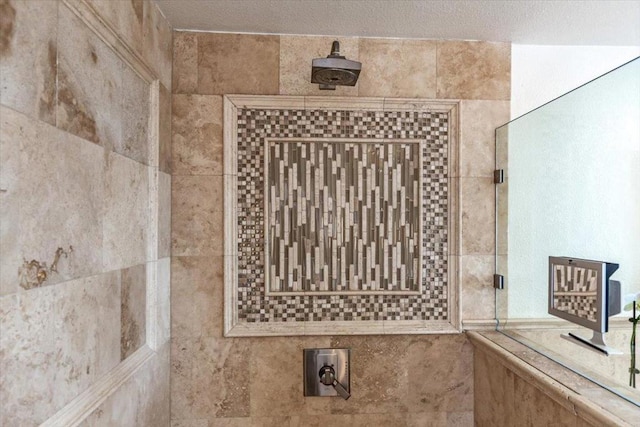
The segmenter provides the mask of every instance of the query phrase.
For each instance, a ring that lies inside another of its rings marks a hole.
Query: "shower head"
[[[312,68],[311,83],[318,83],[321,90],[335,90],[337,85],[346,86],[355,86],[361,70],[361,63],[356,61],[347,60],[345,57],[340,55],[340,47],[338,41],[333,41],[330,55],[325,58],[317,58],[312,60]]]

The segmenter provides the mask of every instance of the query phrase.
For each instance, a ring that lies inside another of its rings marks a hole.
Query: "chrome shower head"
[[[340,54],[340,47],[338,41],[333,41],[330,55],[325,58],[317,58],[312,60],[312,68],[311,83],[318,83],[321,90],[335,90],[337,85],[346,86],[355,86],[361,70],[361,62],[348,60]]]

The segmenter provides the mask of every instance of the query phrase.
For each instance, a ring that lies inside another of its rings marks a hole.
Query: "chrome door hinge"
[[[499,274],[494,274],[493,279],[493,284],[495,289],[499,289],[500,290],[504,289],[504,276]]]
[[[497,184],[502,184],[504,181],[504,170],[502,169],[496,169],[498,170],[494,170],[494,183]]]

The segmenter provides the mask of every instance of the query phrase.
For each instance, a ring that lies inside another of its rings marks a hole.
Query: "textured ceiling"
[[[617,45],[640,46],[640,0],[576,1],[572,0],[534,1],[477,0],[472,1],[380,0],[155,0],[174,28],[207,31],[346,36],[477,40],[500,41],[522,44],[559,45]]]

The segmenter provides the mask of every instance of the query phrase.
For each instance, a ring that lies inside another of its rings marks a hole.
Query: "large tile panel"
[[[198,338],[172,338],[172,382],[171,417],[175,419],[199,419],[221,417],[249,417],[250,402],[249,393],[249,370],[252,350],[247,339],[229,339],[223,340],[212,337],[202,337]]]
[[[160,80],[161,84],[170,90],[172,83],[171,66],[172,68],[172,53],[173,43],[171,26],[163,15],[158,6],[154,1],[144,1],[143,38],[143,43],[142,56]]]
[[[504,101],[462,100],[460,108],[460,177],[492,177],[496,165],[495,152],[495,128],[509,121],[510,115],[510,101]]]
[[[460,178],[460,199],[462,233],[461,242],[461,255],[489,255],[495,253],[495,187],[493,183],[493,178]]]
[[[171,175],[160,172],[158,174],[158,258],[170,257],[171,252]]]
[[[110,149],[118,145],[121,137],[122,127],[121,100],[122,72],[123,62],[102,41],[98,36],[94,33],[76,16],[66,7],[60,6],[59,11],[58,27],[66,29],[60,32],[58,39],[58,97],[56,111],[57,126],[66,131]]]
[[[115,2],[111,0],[88,0],[88,2],[109,25],[132,49],[138,53],[142,53],[143,43],[144,0],[124,0]]]
[[[584,426],[584,421],[578,419],[577,415],[569,411],[551,399],[541,391],[521,378],[516,376],[514,382],[514,416],[523,425],[540,425],[564,427],[571,427]]]
[[[196,32],[175,31],[173,35],[173,52],[172,93],[196,93],[198,88],[198,47],[197,49],[198,37]]]
[[[171,143],[172,135],[171,131],[172,119],[172,96],[170,91],[164,85],[160,84],[159,87],[159,153],[159,170],[165,173],[171,174],[171,160],[172,152]]]
[[[4,190],[0,195],[2,201],[0,209],[1,230],[0,293],[6,294],[19,291],[20,277],[19,272],[25,261],[37,260],[51,266],[58,247],[68,252],[73,247],[69,255],[60,257],[56,272],[50,272],[43,285],[51,285],[62,281],[99,273],[102,269],[102,252],[103,175],[104,149],[7,108],[0,107],[0,153],[3,163],[0,182]]]
[[[360,59],[363,65],[359,83],[359,96],[374,96],[420,98],[436,98],[436,42],[427,40],[370,39],[364,37],[360,42]]]
[[[213,257],[172,257],[171,304],[172,337],[198,337],[203,336],[222,337],[223,308],[223,257],[217,256]]]
[[[279,36],[218,33],[199,33],[197,42],[198,56],[198,93],[203,94],[279,94]]]
[[[410,412],[473,411],[473,347],[464,335],[440,335],[426,338],[418,337],[411,340],[407,350],[408,354],[406,368],[408,379],[408,385],[407,402]]]
[[[170,396],[169,392],[170,380],[169,366],[170,348],[168,343],[157,351],[155,355],[117,390],[112,394],[81,423],[79,427],[118,426],[170,426]]]
[[[515,377],[512,371],[507,369],[490,356],[477,349],[474,353],[474,408],[475,422],[477,426],[516,425],[518,414],[514,414],[514,385]]]
[[[84,390],[94,381],[116,366],[120,360],[120,290],[116,272],[70,281],[63,284],[0,298],[0,324],[2,331],[0,358],[2,377],[0,388],[0,397],[3,403],[2,425],[33,425],[40,424]]]
[[[507,43],[498,43],[474,41],[438,41],[437,80],[437,98],[444,99],[449,98],[497,100],[510,100],[511,54],[511,45]]]
[[[115,153],[109,152],[105,173],[105,196],[103,261],[105,270],[114,270],[145,263],[147,255],[148,224],[149,218],[149,179],[148,170],[146,166]]]
[[[172,184],[172,256],[223,256],[223,233],[222,176],[173,176]]]
[[[466,255],[460,257],[459,264],[461,288],[461,299],[463,318],[476,320],[485,319],[495,319],[495,290],[493,287],[493,277],[495,266],[495,257],[492,255]]]
[[[222,175],[223,169],[223,146],[222,133],[223,125],[222,96],[198,95],[185,95],[177,94],[173,96],[172,115],[172,166],[174,175]]]
[[[121,337],[120,350],[121,360],[124,360],[145,344],[146,336],[146,290],[147,280],[145,263],[128,268],[119,271],[121,287]]]
[[[150,85],[142,79],[127,65],[123,63],[121,65],[121,97],[122,107],[121,136],[115,143],[113,147],[114,151],[139,162],[145,164],[149,164],[150,153],[149,148],[150,144],[149,119],[151,109],[150,102]]]
[[[50,1],[26,1],[6,0],[0,3],[1,28],[0,35],[0,102],[4,105],[51,124],[55,124],[56,72],[57,64],[57,23],[58,2]]]

